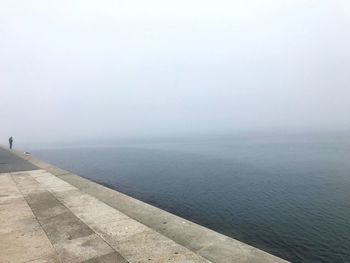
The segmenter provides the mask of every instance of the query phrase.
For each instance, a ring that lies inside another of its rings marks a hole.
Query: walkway
[[[0,218],[1,222],[0,237],[0,248],[1,262],[141,262],[209,262],[191,251],[169,239],[91,196],[82,192],[78,189],[44,170],[34,170],[30,171],[0,174]]]

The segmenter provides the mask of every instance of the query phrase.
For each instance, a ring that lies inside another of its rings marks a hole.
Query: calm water
[[[137,143],[113,143],[108,145],[32,150],[33,154],[56,165],[140,199],[178,215],[237,239],[294,262],[350,262],[350,137],[345,135],[333,136],[299,136],[244,136],[215,138],[187,139],[170,142],[144,141]]]

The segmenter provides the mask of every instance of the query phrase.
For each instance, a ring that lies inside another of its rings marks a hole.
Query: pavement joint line
[[[4,239],[8,242],[13,242],[10,237],[16,233],[21,234],[20,237],[16,235],[16,240],[25,236],[24,230],[31,225],[24,224],[26,221],[23,222],[22,220],[33,220],[34,225],[33,226],[34,228],[29,231],[30,238],[33,233],[36,237],[35,242],[38,242],[38,238],[42,241],[46,241],[42,248],[44,252],[38,252],[37,247],[33,247],[33,245],[29,245],[29,249],[28,247],[24,248],[30,250],[34,248],[36,251],[29,251],[35,254],[42,253],[36,257],[32,258],[28,258],[27,254],[14,254],[14,258],[15,262],[29,262],[40,259],[45,258],[57,257],[57,255],[51,253],[56,253],[52,245],[46,235],[41,226],[23,195],[16,183],[13,179],[10,172],[6,173],[1,173],[0,175],[5,175],[8,181],[12,184],[14,188],[16,193],[8,194],[11,195],[18,193],[18,196],[16,196],[15,201],[11,200],[8,204],[4,203],[0,204],[0,208],[3,204],[5,206],[11,204],[12,202],[16,202],[20,201],[27,212],[28,213],[22,214],[14,215],[11,227],[15,221],[15,226],[19,223],[20,228],[16,228],[11,230],[7,232],[0,233],[0,236],[4,234],[3,238],[9,235],[10,240]],[[28,242],[24,244],[20,243],[18,244],[25,245],[29,244]],[[4,262],[12,262],[14,261],[7,261],[6,258]],[[14,253],[11,249],[9,253]],[[16,247],[16,242],[15,245],[11,247]],[[0,262],[3,262],[1,259],[0,257]],[[7,259],[9,256],[7,253]],[[19,211],[24,211],[22,210],[16,210]],[[46,245],[46,250],[44,249]],[[26,257],[26,259],[22,257]],[[41,239],[44,238],[44,240]]]
[[[167,242],[172,242],[178,249],[184,253],[189,254],[191,258],[194,257],[193,262],[210,262],[210,261],[201,257],[201,256],[190,250],[189,250],[176,242],[164,236],[156,231],[133,219],[127,216],[115,208],[111,207],[107,204],[100,200],[90,195],[85,193],[79,189],[75,190],[82,195],[86,195],[90,198],[96,201],[104,206],[108,207],[108,209],[112,211],[116,211],[126,217],[121,219],[114,219],[115,222],[119,222],[120,220],[135,221],[140,226],[145,229],[138,234],[158,233],[156,234]],[[99,223],[94,227],[91,227],[88,222],[84,221],[84,219],[78,214],[70,207],[66,205],[64,201],[56,197],[56,192],[52,190],[55,186],[49,186],[44,185],[47,189],[55,198],[75,215],[95,233],[100,237],[116,251],[122,255],[124,255],[123,251],[117,250],[115,246],[111,245],[111,240],[107,240],[108,235],[105,237],[101,231],[97,231]],[[45,177],[45,175],[41,175],[37,178],[30,174],[30,176],[40,184],[43,182],[38,180],[41,177]],[[66,182],[50,173],[49,174],[54,177],[56,181],[61,181]],[[103,225],[111,223],[113,219],[111,218],[109,223],[107,222],[101,224]],[[60,192],[63,196],[65,192],[69,192],[69,190]],[[90,224],[94,224],[92,221]],[[125,260],[128,260],[127,256]],[[125,252],[125,247],[124,250]],[[177,262],[179,261],[174,261]]]
[[[47,232],[47,228],[42,224],[41,220],[38,219],[36,214],[33,210],[31,205],[30,204],[30,203],[26,197],[29,194],[22,193],[21,189],[21,188],[17,186],[19,190],[22,194],[27,203],[36,219],[45,233],[51,245],[55,251],[61,263],[63,263],[64,262],[59,255],[60,255],[59,251],[57,251],[55,244],[52,244],[52,242]],[[47,189],[46,192],[50,194],[56,201],[67,209],[67,211],[71,212],[77,219],[78,220],[88,228],[90,229],[92,233],[97,234],[98,237],[102,239],[105,244],[113,251],[115,251],[111,253],[116,253],[120,254],[120,252],[116,251],[114,248],[92,229],[91,229],[89,225],[86,224],[78,217],[63,203],[59,200],[57,198],[54,194]],[[92,258],[82,261],[83,262],[94,259],[98,258],[106,255],[97,255]],[[29,177],[40,185],[40,181],[39,183],[30,173],[27,173],[27,177],[28,175]],[[15,181],[13,182],[17,185]],[[37,171],[39,170],[35,170],[33,171]],[[12,175],[11,178],[13,180]],[[89,236],[84,236],[87,237]]]
[[[29,204],[27,198],[26,200],[25,195],[14,180],[12,176],[13,176],[11,172],[11,175],[9,176],[14,183],[17,187],[21,194],[23,199],[26,201],[34,216],[36,220],[40,226],[43,230],[48,240],[50,240],[48,236],[46,231],[43,227],[41,223],[38,219],[36,215],[32,209],[32,208]],[[58,255],[58,253],[56,249],[51,242],[51,240],[50,242],[51,246],[54,250],[57,256],[60,261],[61,262],[62,262]],[[37,258],[40,259],[40,258],[41,257]],[[33,261],[35,260],[30,260]],[[28,262],[30,262],[29,260]],[[29,174],[28,175],[29,177]]]
[[[101,238],[108,244],[110,244],[109,243],[102,234],[98,232],[93,229],[87,224],[84,222],[89,228]],[[48,189],[49,193],[60,203],[64,206],[70,211],[72,210],[64,204],[61,200],[57,199],[57,198],[54,193],[53,194],[50,190],[52,189]],[[113,208],[106,204],[102,201],[95,197],[91,196],[93,198],[103,203],[112,209],[116,210],[117,209]],[[129,218],[124,218],[126,219],[118,219],[117,221],[121,220],[129,220]],[[114,249],[116,248],[110,247],[118,253],[120,253],[121,252]],[[30,176],[40,184],[41,183],[37,181],[35,177],[34,179],[29,173],[29,177]],[[80,189],[76,188],[78,189],[75,190],[83,193]],[[108,222],[116,221],[115,219],[109,219],[112,220]],[[86,194],[90,196],[88,193],[85,193]],[[147,230],[146,230],[142,232],[149,231]],[[143,223],[139,222],[137,222],[141,224]],[[177,245],[181,246],[180,244]],[[39,219],[38,221],[40,222]],[[69,189],[68,191],[70,191]],[[107,221],[106,223],[108,223]],[[74,212],[73,213],[74,215]]]

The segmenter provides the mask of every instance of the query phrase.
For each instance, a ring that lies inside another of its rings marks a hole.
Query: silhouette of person
[[[12,135],[9,139],[9,146],[11,150],[12,148],[13,140]]]

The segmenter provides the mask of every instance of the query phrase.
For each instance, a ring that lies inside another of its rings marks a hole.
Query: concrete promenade
[[[73,262],[177,262],[191,263],[200,262],[266,262],[277,263],[285,261],[260,250],[152,206],[130,197],[90,181],[79,176],[32,157],[4,149],[0,147],[0,263],[11,262]]]

